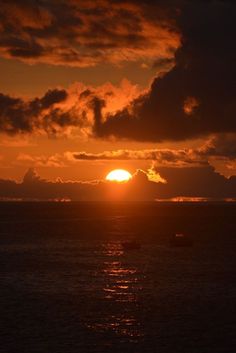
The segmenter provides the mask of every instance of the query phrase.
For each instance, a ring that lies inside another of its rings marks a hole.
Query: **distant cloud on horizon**
[[[236,163],[236,134],[219,134],[211,135],[201,146],[193,148],[171,149],[164,148],[154,149],[130,150],[117,150],[105,151],[100,153],[74,152],[67,152],[68,159],[74,158],[75,160],[90,161],[102,160],[107,161],[112,160],[116,161],[129,160],[145,160],[153,162],[160,167],[173,167],[177,168],[188,167],[197,167],[206,166],[218,160],[225,164],[229,163],[233,164]],[[235,169],[235,168],[232,168],[232,176]]]
[[[129,149],[125,149],[105,151],[97,153],[85,152],[86,151],[76,152],[67,151],[63,153],[47,154],[41,154],[37,155],[23,152],[19,153],[14,161],[14,165],[29,167],[29,166],[51,168],[66,168],[69,166],[76,165],[77,161],[84,162],[93,162],[126,161],[148,161],[152,167],[154,164],[156,168],[187,168],[206,167],[210,165],[214,167],[215,171],[227,177],[236,175],[236,134],[217,134],[213,135],[199,146],[194,148],[184,148],[180,149],[168,148],[140,149],[141,150]]]
[[[0,180],[0,200],[24,200],[79,201],[136,201],[175,200],[197,200],[206,199],[213,200],[226,199],[230,200],[236,197],[236,177],[232,177],[228,179],[214,171],[213,167],[207,166],[208,167],[184,168],[161,168],[153,169],[153,175],[159,175],[159,180],[153,181],[149,179],[149,171],[137,170],[130,181],[121,184],[99,180],[86,182],[77,181],[77,182],[57,180],[53,182],[48,180],[43,179],[36,173],[34,169],[29,169],[20,183],[10,180]]]

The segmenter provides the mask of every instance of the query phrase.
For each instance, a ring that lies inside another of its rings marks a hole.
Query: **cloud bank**
[[[161,167],[178,168],[191,168],[213,166],[216,171],[225,176],[229,177],[236,174],[236,152],[235,148],[236,144],[236,134],[218,134],[212,136],[207,140],[201,146],[193,148],[171,149],[163,148],[135,150],[125,149],[105,151],[100,153],[76,152],[72,152],[68,151],[63,153],[57,153],[50,155],[44,154],[38,155],[34,155],[27,153],[19,153],[14,162],[15,165],[25,166],[44,167],[65,168],[78,162],[77,161],[91,162],[101,161],[105,162],[112,161],[149,161],[151,166],[157,168]]]
[[[71,118],[59,108],[59,104],[65,101],[67,97],[67,92],[64,90],[55,89],[47,91],[43,97],[27,101],[20,98],[17,98],[6,95],[0,93],[0,131],[10,135],[13,135],[19,133],[31,133],[37,129],[41,129],[49,133],[53,133],[57,126],[61,128],[70,125]]]
[[[33,169],[29,169],[25,175],[21,183],[9,180],[0,180],[0,200],[29,200],[76,201],[147,201],[176,199],[199,200],[203,199],[210,200],[227,200],[236,198],[236,177],[231,177],[228,179],[214,171],[213,167],[207,166],[206,167],[186,168],[158,168],[152,171],[153,175],[160,176],[159,180],[150,180],[150,171],[146,172],[138,169],[129,182],[119,184],[112,182],[101,181],[79,182],[63,181],[59,179],[54,182],[42,179]]]
[[[0,55],[19,58],[31,62],[39,62],[44,61],[52,64],[63,63],[67,65],[95,65],[99,62],[113,62],[154,60],[154,67],[167,65],[169,72],[165,70],[154,79],[150,89],[138,94],[127,85],[118,92],[113,86],[96,88],[79,86],[66,89],[52,89],[42,97],[26,101],[3,94],[0,95],[0,131],[8,134],[45,132],[49,135],[64,133],[68,135],[74,126],[79,132],[97,138],[107,139],[111,138],[158,142],[168,140],[176,141],[194,138],[211,134],[236,133],[235,111],[236,50],[235,38],[236,4],[232,1],[158,1],[154,2],[122,1],[114,1],[100,0],[95,2],[89,1],[40,1],[35,4],[25,0],[18,2],[12,0],[2,4],[0,11],[1,24],[0,29]]]
[[[198,165],[205,164],[207,161],[206,156],[197,149],[196,150],[190,149],[182,149],[178,150],[170,149],[151,149],[147,150],[146,149],[142,150],[125,150],[109,151],[105,151],[101,153],[85,153],[87,152],[72,153],[71,157],[77,160],[91,161],[102,160],[115,160],[119,161],[126,160],[141,160],[154,161],[158,164],[164,166],[178,166],[180,167],[188,165]]]
[[[78,136],[82,135],[87,136],[92,136],[93,116],[93,112],[96,102],[106,101],[106,106],[105,111],[114,112],[121,109],[136,97],[140,95],[140,88],[136,85],[132,85],[128,80],[123,79],[119,86],[115,86],[110,83],[106,83],[103,85],[95,88],[78,83],[71,85],[67,90],[59,88],[48,90],[44,96],[31,99],[25,99],[0,93],[0,133],[11,135],[24,134],[46,134],[50,137],[64,135],[71,137],[75,132]]]
[[[219,134],[211,136],[202,146],[195,148],[173,149],[153,149],[131,150],[123,150],[105,151],[101,153],[90,153],[82,152],[68,153],[67,156],[72,159],[88,161],[105,160],[145,160],[155,162],[155,165],[170,167],[192,167],[208,165],[209,161],[218,160],[227,160],[232,162],[236,162],[236,134],[230,134]]]
[[[102,138],[112,136],[142,141],[184,140],[214,133],[223,133],[236,132],[235,114],[236,108],[235,98],[236,94],[235,78],[236,74],[235,62],[236,58],[235,30],[236,12],[236,3],[229,1],[210,1],[206,2],[200,1],[177,1],[176,3],[180,10],[180,14],[177,18],[178,26],[182,36],[182,46],[175,52],[175,66],[167,73],[154,79],[150,91],[136,99],[125,108],[113,114],[103,114],[104,104],[96,105],[94,112],[94,134]]]
[[[29,63],[47,63],[45,64],[85,67],[108,63],[119,65],[125,62],[151,62],[158,59],[173,59],[173,53],[180,43],[180,38],[177,30],[172,12],[160,2],[154,3],[134,1],[100,0],[95,1],[87,0],[58,0],[33,1],[23,0],[19,1],[11,0],[1,3],[0,16],[1,21],[0,32],[0,55],[7,58],[16,58]]]

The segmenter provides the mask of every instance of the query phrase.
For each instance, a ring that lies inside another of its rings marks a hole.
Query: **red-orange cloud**
[[[120,64],[127,62],[151,63],[158,59],[173,59],[173,53],[180,44],[180,37],[175,25],[172,13],[164,4],[155,5],[147,4],[137,1],[118,1],[99,0],[95,1],[73,0],[34,2],[13,0],[6,2],[2,2],[0,12],[1,23],[0,30],[0,55],[9,58],[16,58],[29,63],[45,63],[49,64],[82,67],[93,66],[105,63]]]

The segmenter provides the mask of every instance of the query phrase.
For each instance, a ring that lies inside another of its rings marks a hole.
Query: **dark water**
[[[177,205],[140,204],[20,203],[0,203],[0,353],[40,353],[105,352],[211,353],[236,353],[236,205]],[[183,231],[194,236],[194,246],[189,248],[174,248],[169,246],[170,234]],[[123,252],[121,242],[136,239],[142,244],[140,251]]]

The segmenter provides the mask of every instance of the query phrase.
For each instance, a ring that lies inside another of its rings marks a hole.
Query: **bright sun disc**
[[[129,181],[132,177],[132,176],[128,171],[121,169],[117,169],[108,173],[106,177],[106,180],[111,181],[120,182],[124,182]]]

